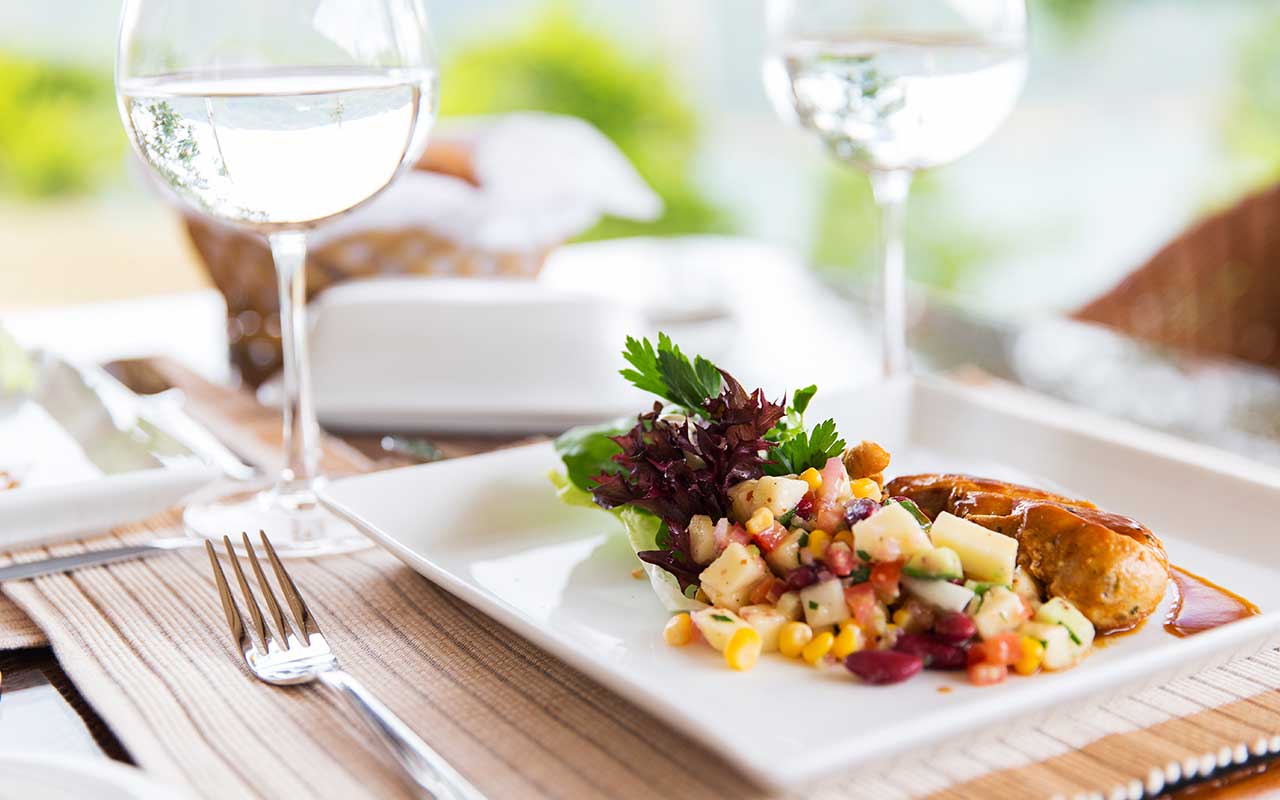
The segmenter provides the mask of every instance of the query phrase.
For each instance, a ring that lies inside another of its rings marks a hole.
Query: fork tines
[[[260,531],[260,537],[280,589],[290,609],[293,623],[292,630],[286,623],[284,615],[247,534],[242,532],[243,547],[274,624],[274,629],[267,625],[261,609],[240,565],[230,538],[223,536],[224,545],[256,634],[253,643],[262,653],[271,652],[274,648],[287,649],[291,646],[290,638],[295,635],[303,646],[310,645],[310,634],[319,632],[313,617],[264,532]],[[242,643],[248,634],[218,559],[213,543],[206,540],[206,547],[226,618],[233,638]]]

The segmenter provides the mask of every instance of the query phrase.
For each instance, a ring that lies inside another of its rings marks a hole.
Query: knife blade
[[[32,578],[152,556],[179,549],[202,546],[203,541],[192,538],[156,539],[148,543],[91,551],[65,556],[59,556],[30,562],[18,563],[0,568],[0,583]]]

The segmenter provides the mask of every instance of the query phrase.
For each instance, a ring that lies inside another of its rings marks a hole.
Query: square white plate
[[[916,380],[828,399],[811,414],[834,414],[846,438],[880,440],[895,456],[888,474],[956,470],[1058,487],[1139,519],[1163,537],[1171,560],[1257,602],[1265,614],[1182,640],[1165,633],[1160,624],[1170,599],[1141,630],[1095,651],[1081,666],[1063,673],[1011,679],[997,687],[971,688],[960,673],[927,672],[908,683],[887,687],[864,686],[839,666],[821,672],[776,655],[764,656],[750,673],[733,673],[710,647],[667,647],[660,633],[667,616],[645,582],[630,577],[638,563],[613,520],[603,513],[559,504],[545,475],[559,464],[550,443],[346,479],[332,483],[324,499],[415,570],[717,751],[764,785],[791,786],[935,743],[1027,721],[1067,703],[1100,702],[1112,693],[1163,682],[1270,645],[1280,624],[1280,541],[1274,535],[1274,515],[1280,508],[1280,475],[1268,468],[1112,421],[951,383]]]

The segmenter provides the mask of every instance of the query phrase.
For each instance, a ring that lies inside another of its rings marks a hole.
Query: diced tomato
[[[846,604],[858,625],[863,628],[865,632],[870,631],[875,621],[877,604],[875,591],[869,581],[844,588],[844,596]]]
[[[1008,675],[1008,669],[1005,665],[982,661],[975,663],[971,663],[967,668],[967,675],[971,684],[978,686],[984,686],[1002,683]]]
[[[751,604],[759,604],[767,602],[773,603],[787,590],[786,583],[770,576],[764,578],[754,586],[750,595]]]
[[[762,552],[767,553],[772,552],[780,544],[782,540],[788,536],[789,532],[784,526],[775,522],[773,525],[753,535],[754,542],[759,546]]]
[[[816,502],[816,498],[813,492],[810,491],[805,493],[797,504],[795,508],[796,515],[805,519],[810,519]]]
[[[727,534],[727,543],[736,542],[745,545],[752,543],[752,538],[745,528],[740,525],[735,523],[729,527]]]
[[[876,595],[882,602],[891,603],[897,600],[900,594],[899,582],[903,564],[901,560],[876,563],[872,568],[869,583],[874,589]]]
[[[997,664],[1003,667],[1014,663],[1021,655],[1020,635],[1013,633],[1005,633],[974,645],[970,650],[980,650],[982,660],[988,663]]]
[[[844,524],[844,506],[836,501],[820,500],[815,505],[816,510],[813,519],[814,525],[819,529],[830,531],[839,530]]]
[[[842,577],[849,575],[854,569],[856,558],[851,548],[845,542],[835,542],[829,546],[825,554],[824,560],[831,572],[837,576]]]

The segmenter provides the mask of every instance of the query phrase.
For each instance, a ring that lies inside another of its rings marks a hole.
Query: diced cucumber
[[[1067,669],[1078,663],[1084,656],[1086,649],[1074,643],[1065,627],[1061,625],[1030,621],[1022,624],[1018,629],[1019,634],[1028,636],[1041,642],[1045,649],[1041,664],[1042,668],[1048,671]]]
[[[929,537],[909,511],[899,504],[890,504],[854,525],[852,530],[855,540],[855,549],[860,555],[864,553],[873,561],[892,561],[901,558],[910,558],[917,553],[931,548]]]
[[[941,580],[920,579],[907,576],[900,579],[902,587],[921,600],[945,611],[963,611],[974,597],[974,593],[965,587]]]
[[[1077,645],[1086,649],[1091,646],[1095,636],[1095,631],[1091,622],[1069,601],[1061,597],[1054,597],[1040,606],[1033,619],[1038,622],[1060,625],[1068,631],[1073,642]]]
[[[979,637],[985,640],[1016,629],[1029,617],[1026,606],[1020,597],[1004,586],[994,586],[983,595],[981,604],[973,616]]]
[[[844,598],[843,585],[838,579],[831,579],[810,585],[800,592],[801,606],[807,623],[814,628],[843,622],[851,616]]]
[[[965,587],[968,588],[980,597],[992,588],[998,586],[1005,586],[1003,584],[971,580],[973,579],[969,579],[964,582]]]
[[[940,547],[916,553],[903,568],[903,573],[911,577],[927,579],[941,579],[948,580],[959,579],[963,577],[961,561],[958,554],[949,548]]]
[[[705,640],[716,650],[723,651],[734,634],[739,629],[745,627],[751,627],[745,620],[729,609],[713,606],[690,613],[692,621]]]
[[[949,548],[955,551],[960,557],[966,576],[977,580],[1003,584],[1011,584],[1017,556],[1017,540],[982,527],[974,523],[943,511],[934,522],[929,534],[935,546]],[[871,517],[868,522],[885,512],[881,511]]]
[[[901,506],[910,512],[924,530],[928,531],[932,525],[932,521],[928,518],[915,502],[909,499],[891,500],[890,502]]]

